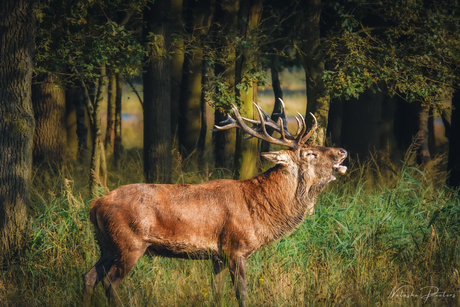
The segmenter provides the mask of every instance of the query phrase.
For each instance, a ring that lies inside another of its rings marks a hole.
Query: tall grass
[[[314,215],[310,217],[291,235],[262,249],[249,258],[247,268],[248,306],[425,306],[460,306],[460,283],[459,274],[460,198],[458,193],[442,186],[445,176],[437,167],[443,158],[422,170],[414,166],[409,154],[403,162],[396,166],[383,157],[374,156],[370,161],[352,163],[348,174],[334,182],[319,198]],[[90,199],[86,191],[86,172],[76,166],[61,174],[60,180],[51,181],[55,185],[45,187],[36,180],[26,250],[0,272],[0,306],[79,306],[81,301],[82,275],[98,260],[99,254],[88,217]],[[228,275],[223,299],[217,304],[212,289],[211,263],[207,261],[194,261],[143,257],[117,290],[124,306],[236,306],[237,302]],[[119,185],[141,180],[142,168],[140,157],[135,154],[126,157],[120,170],[109,174],[110,190]],[[183,171],[183,160],[175,166],[175,175],[178,182],[200,182],[232,174],[214,170],[207,172]],[[92,300],[94,306],[107,306],[103,288],[99,284]],[[439,288],[439,297],[420,297],[429,293],[428,285]],[[405,285],[404,292],[394,292]]]

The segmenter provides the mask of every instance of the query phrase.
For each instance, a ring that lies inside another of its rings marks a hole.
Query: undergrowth
[[[437,166],[445,160],[442,156],[422,169],[415,166],[409,154],[404,161],[395,165],[383,157],[375,156],[367,162],[351,162],[348,174],[333,182],[319,198],[313,215],[304,222],[295,233],[261,249],[248,259],[247,270],[248,306],[425,306],[451,306],[460,305],[459,293],[460,285],[459,273],[460,199],[458,192],[443,186],[446,174]],[[0,272],[0,306],[80,306],[82,296],[82,277],[100,257],[88,215],[91,198],[87,192],[87,171],[80,166],[72,166],[60,173],[59,180],[46,180],[37,177],[34,186],[26,250]],[[117,292],[125,306],[238,306],[228,275],[223,299],[217,304],[212,289],[211,263],[207,261],[192,261],[175,259],[142,257],[130,274],[123,281]],[[232,175],[228,170],[207,169],[199,172],[190,161],[177,161],[174,170],[175,182],[196,183]],[[123,184],[142,181],[142,163],[139,155],[135,153],[125,157],[119,169],[110,173],[108,190]],[[107,302],[101,284],[96,289],[92,300],[93,306],[106,306]],[[430,296],[437,290],[437,296]]]

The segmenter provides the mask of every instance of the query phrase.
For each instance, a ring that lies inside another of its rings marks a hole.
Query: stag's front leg
[[[238,300],[240,307],[245,307],[246,305],[245,303],[247,295],[246,288],[245,274],[246,268],[246,258],[242,256],[236,256],[230,258],[229,263],[229,267],[232,280],[233,284],[235,288],[236,296]]]

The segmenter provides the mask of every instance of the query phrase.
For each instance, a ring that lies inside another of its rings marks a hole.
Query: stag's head
[[[307,177],[314,182],[324,185],[333,180],[337,174],[345,174],[348,167],[341,165],[347,155],[346,149],[338,148],[333,148],[311,145],[307,145],[306,142],[316,130],[318,126],[315,116],[311,114],[314,120],[314,124],[311,130],[307,133],[306,123],[303,116],[299,113],[295,118],[298,124],[296,133],[293,136],[288,130],[288,124],[286,116],[284,103],[281,99],[282,110],[279,116],[278,123],[274,122],[269,115],[254,103],[259,113],[259,120],[254,120],[245,118],[240,115],[236,107],[232,106],[236,120],[229,116],[225,121],[221,123],[224,126],[215,126],[216,130],[223,130],[236,127],[242,129],[252,137],[261,139],[273,144],[286,146],[290,148],[289,150],[274,151],[260,154],[266,159],[278,165],[282,165],[288,168],[292,172],[297,172],[303,177]],[[273,138],[267,131],[267,126],[281,134],[280,138]],[[245,122],[250,122],[253,126],[249,127]]]

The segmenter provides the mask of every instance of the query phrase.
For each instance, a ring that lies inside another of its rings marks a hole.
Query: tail
[[[97,207],[99,199],[95,199],[97,200],[93,200],[90,206],[90,220],[96,229],[99,229],[97,219]]]
[[[93,201],[90,206],[90,220],[93,225],[95,230],[96,240],[101,249],[102,255],[106,249],[104,243],[106,238],[105,229],[103,225],[103,221],[101,219],[101,213],[99,212],[100,206],[101,198],[100,198]]]

